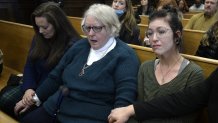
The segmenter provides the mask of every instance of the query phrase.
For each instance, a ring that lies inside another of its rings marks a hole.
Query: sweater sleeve
[[[120,62],[116,65],[116,69],[114,75],[116,87],[116,92],[114,108],[119,107],[126,106],[132,103],[136,100],[137,88],[137,75],[139,66],[139,62],[134,52],[131,49],[131,52],[124,52],[127,54],[121,54],[119,61]]]
[[[73,57],[73,56],[75,52],[73,49],[74,46],[72,47],[67,51],[58,64],[49,74],[46,80],[37,88],[36,93],[40,100],[40,101],[44,101],[50,96],[56,92],[63,83],[62,79],[61,76],[62,78],[62,73],[66,66],[72,61]]]
[[[210,91],[214,84],[217,84],[216,81],[218,78],[217,73],[218,75],[218,69],[216,69],[204,82],[200,83],[199,83],[195,86],[185,88],[183,91],[169,95],[157,98],[154,99],[148,102],[138,102],[133,104],[135,112],[136,118],[143,121],[144,120],[154,118],[164,118],[169,117],[182,115],[193,112],[205,106],[207,106],[209,98]]]
[[[29,55],[30,57],[30,53],[35,43],[34,44],[35,40],[33,39],[29,52],[27,58],[24,68],[23,79],[23,84],[21,86],[22,91],[26,91],[28,89],[36,89],[37,84],[36,81],[37,81],[36,78],[37,74],[36,69],[35,70],[32,60],[31,62]]]

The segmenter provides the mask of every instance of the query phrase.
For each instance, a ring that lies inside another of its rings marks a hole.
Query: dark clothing
[[[68,50],[57,66],[51,72],[48,77],[38,89],[37,87],[36,93],[41,101],[44,101],[43,106],[47,112],[51,115],[55,114],[59,95],[59,91],[57,91],[60,85],[66,86],[70,91],[68,95],[63,100],[60,106],[60,111],[58,114],[58,118],[60,122],[67,123],[103,123],[107,122],[107,118],[113,108],[119,107],[126,106],[134,102],[136,98],[137,88],[137,74],[139,66],[139,62],[137,57],[134,51],[127,45],[120,40],[116,39],[117,42],[115,47],[102,58],[84,69],[84,75],[79,76],[84,65],[86,64],[90,49],[91,48],[88,39],[82,39],[76,44]]]
[[[182,115],[193,112],[204,107],[208,105],[209,121],[211,123],[218,123],[218,73],[218,69],[216,69],[203,83],[199,83],[197,86],[193,87],[189,87],[187,88],[183,91],[166,96],[160,97],[148,102],[139,102],[134,104],[135,113],[138,120],[144,120],[152,118],[163,118]]]
[[[203,37],[201,41],[197,51],[196,54],[198,56],[214,59],[218,60],[218,20],[207,32]]]
[[[139,6],[137,9],[136,13],[138,14],[136,15],[151,15],[152,13],[155,9],[152,7],[147,7],[147,9],[145,10],[143,10],[143,6]]]
[[[196,56],[201,56],[202,57],[214,59],[218,60],[218,45],[213,43],[214,42],[209,42],[209,45],[208,46],[201,44],[203,43],[200,44],[196,53]]]
[[[30,113],[32,114],[30,115],[27,113],[24,118],[23,120],[22,117],[20,123],[54,123],[58,122],[56,118],[55,120],[55,117],[51,116],[47,113],[43,107],[39,107],[41,108],[38,108]],[[33,114],[35,115],[32,115]]]
[[[121,29],[119,33],[119,39],[120,39],[126,43],[131,44],[140,45],[139,34],[140,36],[140,31],[138,25],[134,25],[136,26],[132,29],[132,33],[128,31],[124,25],[125,24],[122,24]]]

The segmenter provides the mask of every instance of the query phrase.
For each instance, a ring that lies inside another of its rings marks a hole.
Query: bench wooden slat
[[[216,60],[200,57],[191,55],[183,54],[182,55],[182,56],[190,60],[191,61],[195,62],[197,64],[203,69],[205,77],[207,77],[217,68],[218,64],[218,60]],[[139,58],[141,62],[143,62],[147,60],[151,60],[156,58],[156,56],[154,52],[153,52],[151,48],[145,47],[129,44],[129,46],[133,48],[137,54],[137,55]]]
[[[4,55],[4,65],[8,66],[21,72],[23,71],[23,69],[26,59],[31,42],[34,32],[32,26],[10,22],[6,21],[0,20],[0,49],[3,51]]]
[[[6,114],[4,112],[0,111],[0,123],[17,123],[19,122],[15,120]]]

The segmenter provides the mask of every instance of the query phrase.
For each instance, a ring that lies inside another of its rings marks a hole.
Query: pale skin
[[[218,1],[216,0],[205,0],[204,6],[205,4],[204,9],[204,13],[209,16],[211,16],[217,11],[218,3],[217,4]]]
[[[33,97],[35,94],[35,90],[33,89],[27,89],[24,94],[22,100],[19,101],[15,106],[14,110],[15,114],[19,114],[24,112],[28,109],[33,105],[35,104],[35,100],[34,102]],[[40,31],[38,32],[42,34],[44,38],[49,39],[53,37],[55,33],[55,32],[54,28],[52,24],[48,23],[47,19],[44,17],[35,17],[35,22],[38,27],[39,30]]]
[[[126,4],[125,0],[113,0],[112,7],[113,9],[118,10],[124,10],[126,8]]]
[[[165,18],[157,18],[149,23],[149,26],[148,30],[153,33],[150,33],[149,41],[154,52],[158,57],[160,61],[156,68],[155,75],[158,82],[161,85],[165,84],[175,78],[177,75],[183,58],[181,56],[177,47],[176,48],[175,38],[173,37],[173,33],[171,28],[169,24],[166,20]],[[127,122],[130,117],[134,115],[135,115],[135,111],[133,105],[129,105],[129,106],[113,109],[108,117],[108,119],[109,123],[123,123]],[[177,37],[181,36],[181,32],[177,30],[176,34],[179,36]],[[168,72],[169,70],[170,74],[166,73],[162,73],[164,72]],[[164,74],[164,80],[166,81],[161,81],[163,80],[163,76]]]
[[[111,113],[108,117],[108,122],[111,123],[126,123],[128,121],[129,117],[133,116],[135,113],[133,106],[134,105],[130,105],[126,107],[117,108],[111,111]]]

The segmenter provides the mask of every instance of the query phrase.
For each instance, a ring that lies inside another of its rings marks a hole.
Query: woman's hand
[[[16,104],[14,108],[14,113],[17,115],[22,113],[26,111],[30,108],[30,105],[25,105],[23,102],[23,100],[21,100],[17,103]]]
[[[35,91],[33,89],[30,89],[26,90],[24,95],[22,99],[24,104],[27,105],[31,105],[35,104],[35,100],[34,102],[33,97],[35,95]]]
[[[109,114],[108,119],[109,123],[126,123],[131,116],[135,114],[134,110],[133,105],[130,105],[126,107],[117,108],[111,111],[110,116]]]

